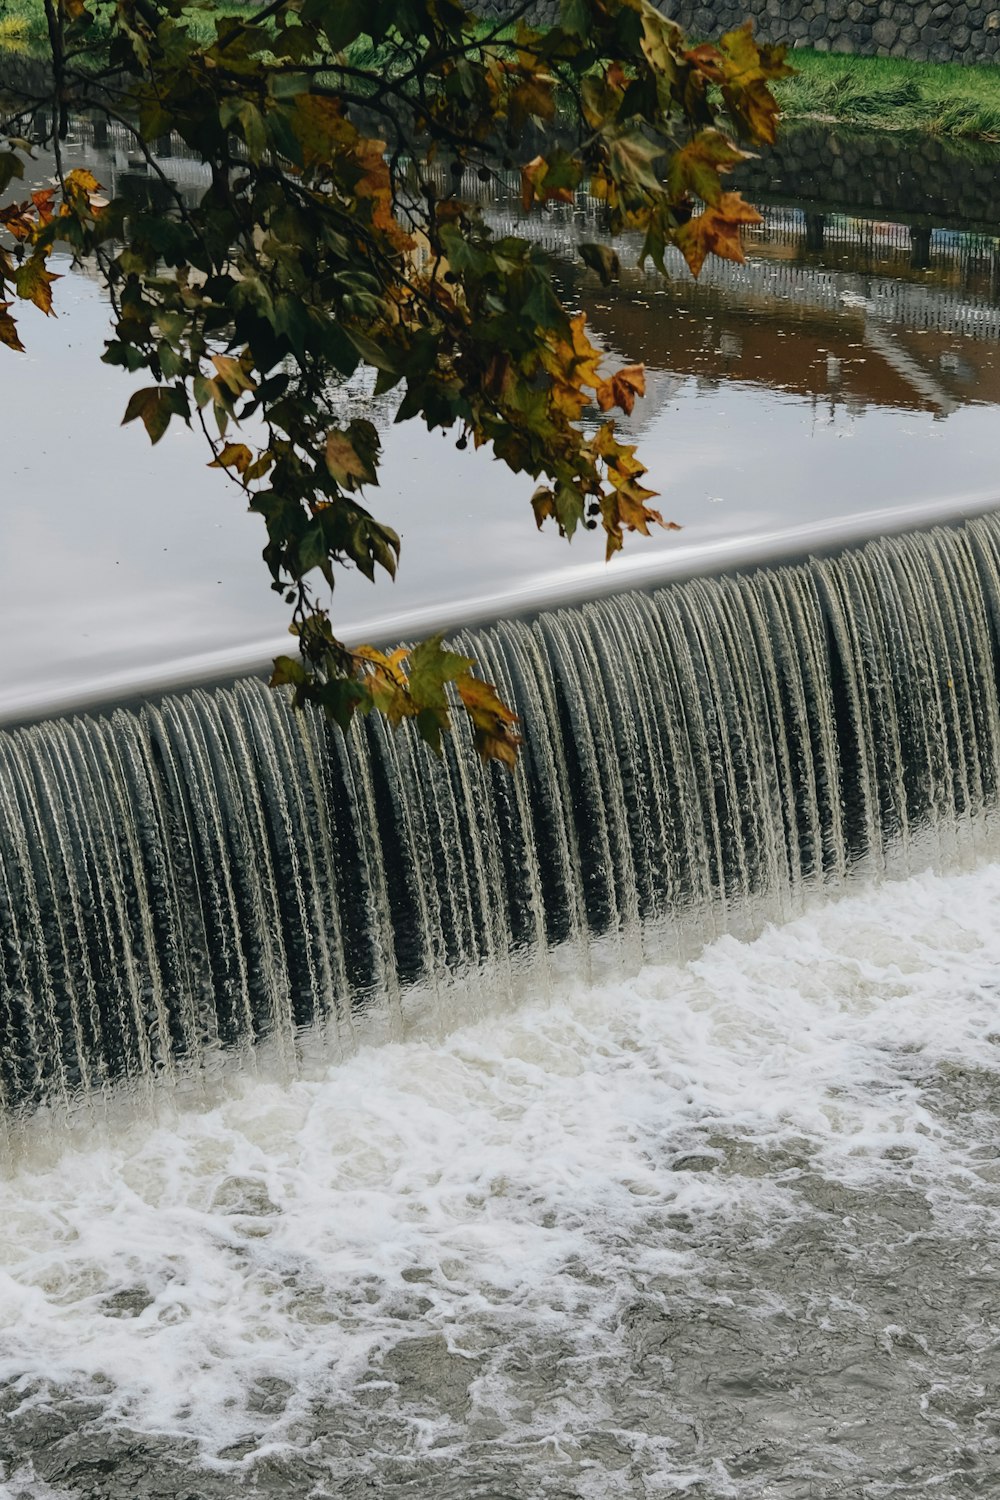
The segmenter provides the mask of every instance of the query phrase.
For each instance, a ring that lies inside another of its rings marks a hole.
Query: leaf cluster
[[[367,419],[344,420],[337,390],[366,366],[379,393],[397,393],[396,418],[450,431],[534,481],[533,514],[571,539],[578,527],[602,528],[610,558],[629,532],[664,525],[634,448],[617,437],[611,410],[630,412],[645,388],[642,366],[607,371],[582,316],[562,305],[547,256],[526,238],[492,233],[479,204],[480,184],[517,165],[525,213],[588,189],[606,203],[608,231],[641,230],[643,255],[664,272],[667,245],[677,245],[696,275],[708,253],[741,260],[740,229],[759,216],[722,182],[749,144],[773,141],[777,110],[769,85],[788,72],[781,51],[756,45],[748,25],[697,48],[648,0],[563,0],[558,27],[492,26],[456,0],[277,0],[216,17],[211,36],[195,0],[48,0],[55,147],[71,111],[94,110],[128,127],[156,173],[146,141],[174,132],[210,167],[210,184],[193,206],[163,180],[171,208],[106,200],[88,172],[62,172],[56,188],[19,196],[29,145],[18,133],[32,103],[6,119],[0,155],[0,341],[18,351],[17,299],[52,312],[51,252],[58,246],[94,260],[105,272],[115,314],[104,360],[150,377],[128,400],[124,421],[141,421],[155,444],[175,419],[202,425],[221,468],[264,522],[271,586],[287,598],[301,655],[279,658],[273,676],[346,727],[355,713],[382,712],[394,725],[408,718],[436,751],[456,700],[470,717],[481,757],[514,765],[515,718],[468,662],[434,639],[408,653],[349,648],[334,635],[325,599],[343,566],[395,576],[401,542],[368,508],[379,474],[380,438]],[[612,246],[586,243],[579,253],[606,283],[621,269]]]

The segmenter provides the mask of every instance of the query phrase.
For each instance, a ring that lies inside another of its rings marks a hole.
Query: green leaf
[[[179,415],[188,421],[189,409],[186,394],[176,387],[155,386],[136,391],[129,400],[122,423],[124,425],[140,417],[152,443],[156,444],[165,433],[173,415]]]
[[[415,703],[424,708],[447,709],[445,684],[456,679],[469,670],[474,664],[473,660],[452,651],[442,648],[442,634],[438,634],[417,646],[411,653],[409,661],[409,691]]]

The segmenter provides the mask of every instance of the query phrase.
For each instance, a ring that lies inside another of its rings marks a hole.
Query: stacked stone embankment
[[[996,0],[880,0],[706,0],[661,0],[661,8],[695,36],[710,37],[752,18],[757,34],[764,40],[835,53],[887,56],[942,62],[982,63],[996,61],[1000,55],[1000,6]],[[554,24],[559,15],[559,0],[535,0],[532,17],[538,24]],[[516,8],[512,0],[480,0],[480,10],[501,16]]]
[[[1000,179],[992,153],[971,151],[937,138],[873,134],[818,125],[805,125],[783,130],[775,147],[739,166],[733,181],[752,202],[788,201],[813,210],[974,229],[987,234],[1000,226]]]

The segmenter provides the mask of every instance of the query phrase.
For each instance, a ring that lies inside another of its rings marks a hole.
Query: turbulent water
[[[822,905],[750,942],[722,937],[695,959],[592,986],[557,986],[547,1001],[458,1030],[444,1040],[366,1048],[321,1078],[289,1084],[236,1077],[196,1108],[162,1093],[156,1118],[128,1109],[58,1144],[36,1118],[19,1168],[0,1188],[0,1491],[7,1500],[227,1500],[239,1493],[293,1500],[430,1495],[457,1500],[690,1496],[705,1500],[806,1500],[994,1496],[1000,1456],[1000,1354],[995,1275],[1000,1204],[1000,866],[918,877]]]
[[[657,1500],[857,1500],[994,1495],[1000,1463],[1000,1320],[995,1309],[1000,1197],[1000,867],[998,863],[1000,519],[988,518],[777,570],[693,582],[501,624],[466,643],[522,716],[527,742],[519,774],[482,773],[464,736],[439,766],[407,738],[360,725],[347,742],[253,682],[94,720],[53,721],[0,738],[0,1067],[6,1119],[0,1187],[0,1498],[17,1500],[227,1500],[239,1493],[293,1500],[431,1495],[446,1500]]]
[[[986,846],[996,807],[1000,736],[995,659],[1000,638],[1000,521],[990,516],[954,529],[877,542],[835,558],[735,578],[705,579],[498,625],[469,639],[468,648],[522,716],[527,742],[519,775],[480,771],[465,737],[439,767],[414,740],[360,725],[348,742],[254,682],[97,720],[55,721],[0,738],[0,1021],[9,1043],[0,1055],[0,1086],[10,1108],[65,1105],[125,1078],[151,1088],[159,1078],[186,1085],[233,1054],[266,1042],[292,1076],[313,1058],[348,1054],[361,1038],[404,1035],[417,1018],[448,1024],[545,990],[560,973],[586,973],[609,957],[618,972],[726,931],[751,935],[765,920],[793,914],[812,890],[839,888],[851,873],[894,874]]]

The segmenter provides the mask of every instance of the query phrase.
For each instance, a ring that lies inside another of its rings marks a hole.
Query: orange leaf
[[[693,275],[698,276],[708,254],[713,253],[725,259],[741,262],[745,260],[740,235],[741,225],[762,223],[761,215],[736,192],[723,193],[717,204],[708,206],[700,216],[692,219],[675,232],[675,241],[682,252]]]
[[[600,409],[606,412],[614,406],[620,407],[627,415],[631,415],[634,407],[636,396],[645,396],[645,375],[644,364],[623,367],[613,374],[610,379],[601,383],[597,389],[597,399]]]

